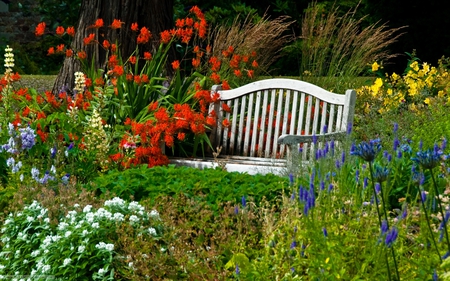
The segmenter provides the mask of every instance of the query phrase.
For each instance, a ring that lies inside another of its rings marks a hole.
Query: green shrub
[[[95,190],[99,195],[108,191],[122,198],[133,198],[138,201],[145,198],[156,201],[158,197],[163,195],[176,196],[183,194],[189,198],[203,200],[212,205],[216,205],[224,202],[240,200],[242,196],[252,197],[255,202],[260,202],[264,197],[268,200],[272,200],[283,193],[284,188],[288,186],[288,180],[271,174],[265,175],[251,175],[234,172],[230,173],[219,169],[208,169],[202,170],[185,167],[175,167],[173,166],[148,168],[144,165],[139,167],[122,171],[112,171],[95,179],[92,184],[86,186],[87,189]]]
[[[51,222],[54,218],[49,218],[48,209],[44,208],[36,200],[19,212],[9,214],[3,225],[1,240],[4,245],[0,254],[0,278],[16,276],[30,276],[39,280],[45,276],[56,278],[64,277],[65,280],[115,280],[121,274],[116,271],[123,272],[133,267],[133,263],[127,262],[121,255],[123,245],[117,242],[122,234],[129,238],[146,237],[147,240],[157,240],[162,234],[162,225],[157,211],[146,212],[143,206],[136,202],[128,203],[119,198],[105,201],[103,208],[96,209],[89,205],[82,207],[78,204],[71,206],[60,206],[66,209],[67,213],[64,217],[56,218],[58,222],[55,226]]]

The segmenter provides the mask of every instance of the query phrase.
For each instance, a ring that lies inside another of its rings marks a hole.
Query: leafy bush
[[[71,206],[60,206],[66,209],[67,213],[64,217],[56,218],[49,218],[48,210],[35,201],[19,212],[9,214],[3,225],[1,240],[4,245],[0,254],[0,277],[7,278],[26,276],[36,278],[55,277],[53,278],[70,277],[69,280],[80,280],[80,278],[88,278],[92,280],[115,280],[120,274],[120,267],[132,268],[133,263],[126,263],[121,255],[122,245],[116,243],[121,235],[132,237],[145,236],[147,240],[158,239],[162,234],[162,224],[157,211],[146,212],[143,206],[136,202],[127,203],[118,197],[104,202],[104,207],[94,210],[90,204],[82,207],[78,204]],[[51,223],[56,219],[56,225]]]
[[[138,201],[142,199],[149,198],[155,203],[158,197],[164,195],[176,197],[182,194],[188,198],[204,201],[211,205],[216,206],[220,203],[239,201],[243,195],[250,198],[255,202],[259,202],[264,198],[271,201],[281,195],[288,184],[288,179],[282,178],[271,174],[265,175],[257,175],[253,176],[235,172],[230,173],[219,169],[206,169],[202,170],[185,167],[158,167],[148,168],[144,165],[139,167],[130,169],[123,171],[111,171],[95,179],[91,185],[87,185],[86,188],[95,191],[101,195],[108,191],[122,198],[133,198]]]

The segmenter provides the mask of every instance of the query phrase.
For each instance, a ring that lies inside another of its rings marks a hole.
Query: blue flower
[[[381,183],[387,180],[388,176],[389,176],[390,170],[386,167],[382,167],[378,165],[375,165],[374,170],[373,176],[375,182]]]
[[[63,183],[66,184],[68,183],[70,176],[70,174],[68,173],[64,175],[61,180],[62,180]]]
[[[376,156],[381,150],[381,145],[379,139],[375,139],[377,140],[372,140],[368,143],[364,141],[357,145],[353,147],[351,151],[350,152],[351,155],[359,156],[360,157],[364,160],[370,162],[374,160]]]
[[[294,182],[294,177],[292,173],[291,174],[290,172],[289,177],[290,184],[293,184]]]
[[[297,243],[295,240],[291,243],[290,248],[290,249],[294,249],[297,245]]]
[[[427,198],[427,195],[425,191],[422,191],[421,193],[421,197],[422,203],[425,203]]]
[[[432,169],[439,165],[441,161],[441,157],[443,156],[443,153],[435,143],[434,149],[430,149],[423,151],[422,150],[417,152],[415,157],[412,158],[412,160],[421,166],[425,169]]]
[[[393,227],[387,234],[385,239],[385,243],[387,247],[391,247],[397,238],[398,236],[398,231],[396,227]]]
[[[32,148],[35,144],[35,139],[36,135],[33,129],[32,129],[28,126],[28,127],[19,129],[20,133],[22,148],[24,150],[28,150]]]
[[[435,269],[433,273],[432,280],[434,281],[438,281],[438,277],[436,269]]]
[[[381,233],[382,235],[386,233],[388,230],[388,224],[386,220],[383,220],[381,226]]]
[[[235,271],[236,275],[239,275],[240,274],[240,270],[238,265],[236,262],[236,266]]]
[[[245,196],[242,196],[241,201],[243,209],[244,208],[246,207],[246,200]]]
[[[323,227],[322,229],[324,237],[328,237],[328,233],[326,227]]]
[[[236,205],[234,208],[234,214],[237,215],[239,214],[239,207]]]
[[[52,159],[56,157],[57,150],[56,146],[55,146],[51,148],[50,151],[51,157]]]

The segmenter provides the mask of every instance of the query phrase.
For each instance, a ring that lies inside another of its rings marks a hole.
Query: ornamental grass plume
[[[280,57],[280,52],[286,44],[293,39],[288,35],[284,35],[293,22],[286,16],[282,16],[275,19],[271,19],[265,14],[261,19],[257,20],[250,14],[244,22],[240,22],[238,16],[231,26],[223,25],[219,26],[212,31],[209,39],[214,42],[211,52],[213,57],[222,57],[222,50],[226,50],[230,46],[236,46],[234,52],[254,52],[256,55],[255,61],[258,65],[253,75],[260,73],[265,73],[270,65]]]

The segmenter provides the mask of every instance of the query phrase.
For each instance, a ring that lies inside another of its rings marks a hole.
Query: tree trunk
[[[76,34],[72,44],[72,48],[75,52],[81,50],[85,50],[87,54],[87,61],[90,62],[94,59],[96,69],[103,69],[106,62],[106,53],[100,45],[105,38],[112,43],[116,43],[119,49],[123,59],[127,59],[136,48],[136,41],[133,35],[130,27],[132,23],[138,22],[139,28],[146,27],[152,32],[152,40],[141,48],[147,51],[153,52],[159,47],[160,32],[173,27],[173,0],[83,0],[81,5],[79,19],[76,29]],[[66,58],[56,80],[53,88],[53,92],[67,91],[71,92],[74,86],[74,73],[81,70],[81,65],[76,56]],[[92,33],[96,33],[96,39],[100,44],[91,44],[87,46],[83,46],[83,39]],[[123,22],[122,29],[114,30],[107,27],[112,23],[115,18]],[[99,29],[88,28],[99,18],[103,19],[105,26]]]

